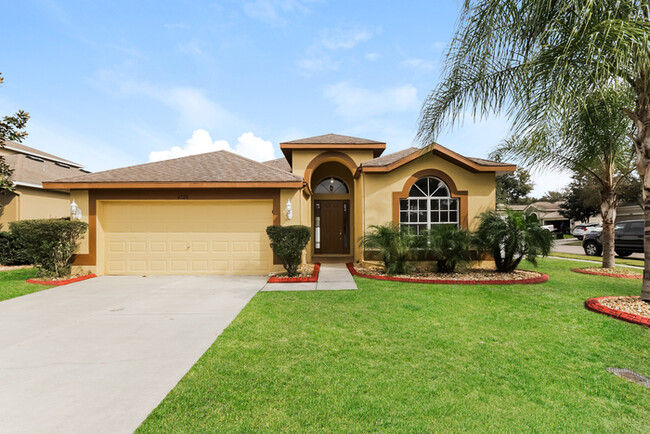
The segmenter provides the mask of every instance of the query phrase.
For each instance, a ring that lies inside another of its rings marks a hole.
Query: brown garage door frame
[[[240,199],[244,200],[269,199],[273,200],[273,225],[280,225],[280,189],[262,189],[258,190],[240,189],[176,189],[154,190],[115,190],[103,189],[101,190],[89,190],[88,237],[89,253],[75,256],[73,264],[80,266],[97,266],[97,201],[110,200],[122,200],[126,201],[149,200],[180,201],[191,200],[195,201],[206,200],[235,200]],[[278,263],[274,256],[274,263]]]

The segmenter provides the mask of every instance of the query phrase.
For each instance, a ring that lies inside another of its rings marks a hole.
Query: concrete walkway
[[[264,284],[266,279],[260,276],[246,277],[189,276],[185,277],[101,277],[0,302],[0,433],[132,433],[194,364]]]
[[[347,268],[345,264],[322,264],[320,268],[319,277],[317,282],[298,283],[267,283],[261,291],[302,291],[325,290],[354,290],[358,289],[354,279]]]

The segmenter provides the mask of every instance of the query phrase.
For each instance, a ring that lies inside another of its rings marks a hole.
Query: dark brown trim
[[[333,161],[341,163],[349,169],[353,178],[357,168],[357,166],[353,159],[346,154],[334,151],[328,151],[320,154],[310,161],[305,170],[303,177],[308,186],[311,186],[311,178],[315,170],[322,164]]]
[[[511,172],[516,170],[516,165],[503,165],[495,166],[478,164],[467,158],[436,143],[431,149],[430,152],[437,155],[446,160],[452,163],[460,166],[474,173],[481,172]],[[361,166],[359,169],[365,173],[383,173],[392,171],[418,158],[427,154],[426,147],[421,151],[416,151],[392,163],[385,166]]]
[[[376,158],[380,156],[384,151],[386,147],[386,144],[382,142],[366,144],[316,144],[302,143],[298,144],[294,143],[284,143],[280,143],[280,149],[291,166],[292,164],[292,150],[322,150],[326,151],[331,150],[347,150],[351,151],[358,150],[369,150],[373,151],[373,157]]]
[[[218,189],[214,190],[169,189],[165,190],[89,190],[88,195],[89,206],[88,213],[88,243],[89,253],[76,255],[73,265],[97,266],[97,201],[112,200],[131,200],[136,201],[161,200],[182,202],[186,200],[254,200],[273,199],[273,225],[281,225],[281,207],[279,190],[264,190]],[[274,255],[274,264],[279,263],[276,259]]]
[[[43,185],[45,189],[129,189],[203,189],[222,188],[226,189],[233,188],[242,189],[257,188],[302,188],[303,183],[301,179],[300,181],[274,182],[44,182]]]
[[[446,184],[450,191],[451,197],[459,199],[459,223],[462,228],[468,229],[468,192],[464,191],[458,190],[454,182],[448,175],[441,171],[436,169],[425,169],[416,173],[409,178],[404,185],[402,191],[397,192],[393,192],[393,223],[399,224],[400,200],[408,197],[410,189],[416,181],[424,177],[430,176],[438,178]]]

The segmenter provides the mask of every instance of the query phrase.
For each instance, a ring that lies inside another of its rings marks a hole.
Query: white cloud
[[[335,105],[337,114],[349,119],[356,119],[389,113],[397,113],[417,109],[420,103],[417,97],[417,90],[412,84],[383,89],[377,91],[353,86],[346,82],[341,82],[325,88],[325,97]]]
[[[117,70],[103,69],[98,71],[93,78],[89,79],[91,83],[109,93],[131,96],[145,96],[157,101],[178,112],[179,119],[183,127],[191,129],[204,128],[213,128],[217,129],[235,126],[242,126],[240,120],[217,103],[209,98],[202,89],[184,86],[161,86],[135,80]]]
[[[365,59],[370,61],[374,61],[378,60],[381,56],[380,54],[375,52],[370,52],[372,53],[367,53],[364,55]]]
[[[305,57],[301,59],[297,60],[296,64],[303,72],[308,74],[338,69],[340,62],[332,60],[330,53],[341,50],[348,50],[353,48],[359,44],[370,39],[376,33],[381,32],[380,28],[374,29],[358,26],[348,26],[321,30],[319,38],[314,41],[308,49]]]
[[[443,52],[447,47],[447,43],[445,42],[437,41],[439,42],[434,42],[432,46],[432,49],[437,52]]]
[[[250,17],[269,24],[276,25],[281,25],[286,23],[284,16],[293,12],[300,12],[304,14],[309,12],[308,5],[315,0],[256,0],[254,1],[245,3],[243,7],[245,13]]]
[[[360,43],[368,40],[373,36],[373,32],[363,27],[354,26],[350,27],[340,27],[321,31],[319,44],[326,49],[330,50],[347,49],[351,49]]]
[[[331,57],[327,55],[321,56],[314,56],[306,58],[301,59],[297,61],[297,65],[304,73],[308,74],[318,72],[329,71],[333,71],[339,69],[340,62],[335,61],[331,59]]]
[[[400,67],[412,69],[422,71],[433,71],[436,67],[434,62],[423,59],[417,58],[413,58],[411,59],[407,59],[400,62]]]
[[[175,146],[167,150],[157,151],[150,152],[149,161],[159,161],[221,150],[232,152],[257,161],[267,161],[275,158],[274,151],[272,143],[255,136],[252,132],[245,133],[240,136],[234,150],[226,140],[219,140],[213,141],[208,131],[202,129],[198,129],[192,132],[192,137],[188,139],[183,147]]]

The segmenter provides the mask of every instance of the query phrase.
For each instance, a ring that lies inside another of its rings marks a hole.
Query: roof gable
[[[462,167],[472,172],[506,172],[515,170],[517,166],[507,163],[503,163],[485,159],[466,157],[436,143],[431,146],[424,148],[411,147],[397,152],[379,157],[362,164],[362,171],[367,172],[389,172],[427,154],[431,153]]]
[[[216,151],[216,152],[201,154],[132,166],[57,180],[48,184],[48,188],[77,188],[81,185],[110,188],[112,184],[129,184],[119,188],[131,188],[154,187],[158,184],[167,187],[179,186],[218,187],[222,186],[251,187],[279,186],[287,184],[287,186],[302,186],[302,179],[282,170],[257,162],[227,151]]]
[[[386,147],[386,143],[378,141],[367,139],[330,133],[328,134],[290,141],[280,143],[280,148],[290,165],[292,165],[292,152],[295,150],[365,150],[372,151],[374,157],[378,157],[382,154]]]

